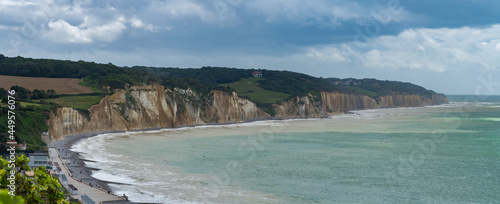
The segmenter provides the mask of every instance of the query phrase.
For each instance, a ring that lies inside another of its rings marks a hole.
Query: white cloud
[[[135,16],[133,16],[129,21],[130,25],[134,28],[141,28],[147,31],[153,32],[157,32],[158,29],[154,25],[145,23],[140,19]]]
[[[12,26],[0,25],[0,30],[2,30],[15,31],[19,30],[19,27],[15,26]]]
[[[348,60],[345,56],[338,48],[334,47],[324,47],[326,48],[318,49],[309,49],[308,53],[306,54],[308,58],[328,59],[337,62],[347,62]]]
[[[306,3],[300,0],[256,0],[247,2],[247,8],[252,12],[263,15],[268,23],[275,23],[283,21],[288,21],[303,24],[308,24],[328,26],[340,26],[344,21],[355,20],[362,25],[374,20],[381,22],[384,24],[405,19],[408,13],[397,4],[391,4],[372,7],[367,7],[356,2],[350,1],[325,0],[309,1]]]
[[[83,23],[78,26],[74,26],[65,21],[61,19],[48,22],[48,31],[43,34],[44,38],[55,42],[64,43],[90,43],[95,41],[108,42],[112,41],[122,34],[123,30],[126,29],[125,23],[125,19],[123,16],[119,16],[111,21],[104,24],[97,24],[88,18],[84,18]]]
[[[483,69],[488,70],[499,69],[500,65],[500,25],[495,25],[487,28],[473,28],[467,27],[452,29],[448,28],[432,29],[423,28],[421,29],[409,29],[402,32],[396,36],[382,36],[371,39],[364,42],[354,42],[348,43],[348,47],[344,44],[337,44],[326,46],[322,48],[313,48],[308,51],[307,56],[314,59],[325,60],[338,63],[349,62],[357,63],[365,67],[380,69],[424,69],[439,72],[443,72],[451,70],[474,69]]]
[[[3,0],[1,1],[0,2],[0,8],[9,8],[14,6],[15,7],[25,6],[29,5],[33,5],[36,3],[32,2],[25,1],[11,0]]]
[[[151,24],[145,23],[133,15],[130,22],[128,21],[123,11],[109,4],[95,5],[103,2],[94,3],[90,0],[58,1],[51,0],[29,1],[17,1],[5,0],[0,2],[0,19],[18,27],[0,26],[0,30],[5,30],[20,31],[15,34],[30,41],[35,40],[49,41],[61,43],[80,43],[103,42],[111,42],[115,40],[127,30],[127,24],[135,28],[140,28],[146,31],[154,32],[158,29]]]
[[[166,1],[161,1],[163,2],[156,1],[151,4],[151,8],[157,12],[166,14],[170,17],[176,18],[195,17],[204,22],[213,22],[217,20],[216,14],[211,10],[207,8],[202,4],[195,1],[189,0],[170,0]]]

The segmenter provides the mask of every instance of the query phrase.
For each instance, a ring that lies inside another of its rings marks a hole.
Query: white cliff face
[[[48,121],[49,131],[54,140],[60,139],[68,135],[115,130],[130,130],[154,128],[176,127],[182,125],[196,125],[210,123],[218,123],[241,122],[246,120],[263,119],[270,117],[269,115],[257,107],[256,104],[246,99],[240,98],[234,93],[231,94],[221,91],[214,90],[208,100],[204,103],[200,97],[193,91],[176,88],[174,90],[166,89],[162,86],[146,86],[144,87],[132,87],[127,90],[118,90],[112,95],[103,97],[100,102],[89,109],[90,113],[88,117],[69,107],[64,107],[56,109],[56,114],[51,113]]]
[[[162,86],[155,86],[132,87],[126,90],[116,90],[114,94],[103,97],[100,102],[89,109],[90,113],[88,117],[74,109],[67,107],[58,108],[55,113],[51,113],[48,121],[49,131],[53,140],[61,139],[68,135],[115,130],[130,130],[173,127],[184,125],[196,125],[210,123],[226,123],[260,119],[267,119],[271,116],[258,107],[254,102],[238,97],[235,92],[231,93],[215,90],[205,97],[201,97],[191,89],[166,89]],[[299,97],[295,97],[280,104],[275,104],[276,117],[318,117],[343,113],[351,110],[398,107],[411,107],[442,104],[447,102],[447,96],[436,94],[429,98],[416,95],[388,95],[375,99],[362,95],[322,92],[320,96],[311,95]]]
[[[361,95],[338,93],[322,92],[320,99],[321,103],[317,103],[318,99],[314,99],[311,95],[308,97],[296,97],[290,100],[283,102],[276,107],[277,117],[317,117],[340,114],[353,110],[358,110],[380,108],[407,107],[415,107],[429,105],[436,105],[449,102],[445,95],[435,94],[430,98],[426,98],[422,96],[416,95],[399,94],[382,96],[375,99],[365,95]]]

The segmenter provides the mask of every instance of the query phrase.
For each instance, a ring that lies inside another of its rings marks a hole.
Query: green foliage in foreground
[[[233,88],[237,92],[238,96],[247,98],[257,103],[277,103],[281,101],[290,97],[290,95],[284,93],[273,91],[266,90],[260,87],[259,86],[259,82],[266,79],[262,78],[247,78],[236,82],[224,84],[220,84],[220,86],[227,86]]]
[[[33,168],[35,173],[34,177],[30,178],[23,174],[18,172],[15,173],[15,182],[16,186],[15,193],[16,197],[14,203],[40,204],[45,203],[69,204],[69,202],[65,201],[65,195],[60,191],[61,185],[57,179],[50,176],[44,167]],[[10,173],[13,169],[8,166],[10,163],[3,158],[0,158],[0,163],[1,167],[0,172],[0,189],[6,189],[10,182],[7,178],[11,175]],[[21,171],[28,171],[30,170],[27,164],[28,160],[23,154],[17,158],[15,163],[16,167],[19,167]],[[5,201],[12,203],[12,199],[6,197]],[[3,195],[0,195],[1,202],[4,201]]]
[[[7,193],[10,191],[3,189],[1,190],[0,191],[0,203],[3,204],[23,204],[25,203],[23,198],[20,196],[13,196]]]

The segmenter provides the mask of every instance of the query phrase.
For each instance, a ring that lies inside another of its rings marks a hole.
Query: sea
[[[437,106],[363,110],[326,118],[260,121],[225,125],[212,125],[176,128],[151,131],[104,134],[82,140],[72,146],[72,150],[78,152],[87,160],[86,165],[98,169],[93,171],[92,177],[105,181],[114,182],[109,186],[119,195],[126,194],[131,201],[157,203],[404,203],[500,203],[500,96],[449,96],[450,103]]]

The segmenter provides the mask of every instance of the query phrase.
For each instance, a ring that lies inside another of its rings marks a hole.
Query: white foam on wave
[[[489,121],[500,122],[500,118],[482,118],[482,120]]]
[[[159,194],[157,193],[148,191],[138,187],[132,186],[112,184],[108,184],[114,191],[117,195],[123,195],[123,194],[127,195],[130,200],[134,202],[153,202],[169,204],[200,204],[205,202],[199,202],[183,200],[172,196]]]
[[[104,170],[98,170],[96,171],[92,171],[92,177],[104,181],[120,183],[127,184],[134,184],[135,180],[126,175],[122,174],[111,173],[111,172]]]
[[[72,145],[70,149],[71,151],[80,153],[86,160],[105,163],[106,162],[116,162],[111,158],[111,154],[108,153],[104,147],[110,144],[106,141],[121,134],[118,133],[112,134],[103,134],[88,138],[82,140]]]

